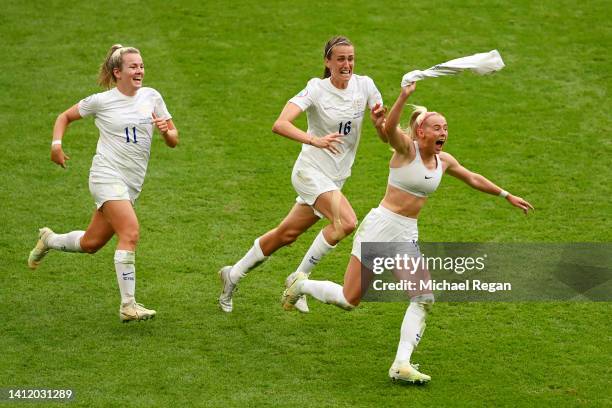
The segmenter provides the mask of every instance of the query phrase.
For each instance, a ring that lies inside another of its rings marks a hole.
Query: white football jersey
[[[171,118],[161,95],[153,88],[143,87],[138,90],[135,96],[128,96],[123,94],[116,88],[100,93],[94,94],[82,100],[78,104],[79,113],[83,117],[94,115],[95,123],[100,133],[96,151],[90,172],[90,177],[102,181],[107,178],[113,179],[118,176],[130,187],[140,192],[143,184],[149,159],[153,130],[152,111],[156,116],[167,120]]]
[[[334,154],[327,150],[304,144],[298,159],[318,168],[326,175],[333,180],[342,180],[350,176],[360,138],[363,119],[367,109],[371,108],[377,103],[382,103],[382,97],[371,78],[353,74],[346,89],[337,89],[331,82],[329,78],[322,79],[314,78],[309,81],[305,89],[289,100],[307,113],[308,128],[307,133],[319,137],[325,136],[331,133],[338,132],[342,134],[343,144],[336,144],[340,153]]]

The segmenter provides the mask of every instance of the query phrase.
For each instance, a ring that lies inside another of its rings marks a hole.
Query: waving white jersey
[[[123,94],[116,88],[89,96],[78,103],[79,114],[83,117],[94,114],[95,124],[99,130],[100,135],[90,171],[90,178],[102,181],[119,177],[130,187],[140,192],[143,184],[149,159],[153,129],[152,113],[155,112],[156,116],[167,120],[171,118],[161,95],[153,88],[143,87],[138,90],[135,96],[128,96]]]
[[[319,137],[325,136],[331,133],[338,132],[342,134],[343,144],[336,144],[340,153],[334,154],[327,150],[304,144],[297,160],[305,162],[319,169],[332,180],[343,180],[350,176],[360,138],[363,119],[367,109],[371,108],[377,103],[382,103],[382,98],[372,79],[366,76],[352,75],[346,89],[337,89],[331,82],[329,78],[324,79],[314,78],[309,81],[306,88],[289,100],[306,112],[308,125],[307,133]]]

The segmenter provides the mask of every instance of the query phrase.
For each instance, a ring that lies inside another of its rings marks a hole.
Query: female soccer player
[[[361,242],[418,242],[417,217],[427,201],[427,197],[436,190],[445,171],[461,180],[471,187],[486,193],[503,197],[512,205],[521,209],[526,213],[533,208],[530,203],[503,190],[481,175],[467,170],[452,156],[441,150],[448,137],[446,120],[441,114],[427,111],[425,107],[416,107],[411,116],[409,128],[403,131],[398,125],[405,103],[415,88],[415,82],[401,90],[399,97],[390,111],[384,127],[390,143],[395,150],[390,162],[390,170],[386,194],[378,208],[372,209],[364,220],[355,236],[351,257],[344,276],[344,287],[329,281],[309,280],[306,274],[297,273],[288,289],[284,291],[282,303],[285,310],[291,310],[299,297],[305,294],[310,295],[323,302],[333,304],[346,310],[351,310],[359,304],[362,296],[361,277]],[[434,301],[432,293],[412,297],[403,321],[397,355],[389,371],[390,378],[411,382],[423,383],[430,381],[430,376],[419,372],[416,365],[410,364],[410,358],[422,335],[425,325],[426,314]]]
[[[275,228],[256,239],[244,257],[232,266],[225,266],[219,272],[222,283],[222,292],[219,298],[219,305],[224,312],[231,312],[233,308],[232,295],[239,280],[279,248],[290,244],[323,216],[331,223],[322,229],[305,255],[297,270],[309,274],[313,267],[344,237],[352,233],[356,226],[357,220],[353,208],[340,190],[350,174],[361,133],[362,121],[367,107],[371,109],[370,116],[379,136],[386,142],[382,126],[384,117],[381,95],[370,77],[353,74],[355,56],[354,47],[346,37],[336,36],[329,40],[324,49],[324,79],[314,78],[307,83],[306,88],[288,101],[273,127],[273,132],[303,144],[301,152],[293,168],[292,183],[298,194],[296,203],[282,222]],[[305,132],[292,124],[305,110],[309,129]],[[295,307],[302,312],[308,312],[306,301],[303,297]]]
[[[72,122],[86,116],[93,115],[100,134],[89,177],[89,188],[97,207],[86,231],[73,231],[66,234],[57,234],[47,227],[40,229],[38,242],[29,255],[28,266],[34,270],[51,249],[67,252],[77,252],[94,253],[103,247],[115,233],[119,237],[114,257],[115,268],[121,296],[120,320],[124,322],[154,318],[156,311],[147,309],[135,301],[135,251],[139,237],[139,223],[133,207],[143,185],[149,157],[154,126],[159,130],[167,146],[174,147],[178,144],[178,131],[175,127],[161,95],[154,89],[142,86],[145,71],[143,61],[138,48],[113,45],[100,69],[98,83],[108,91],[89,96],[59,115],[55,123],[51,148],[51,160],[65,169],[68,158],[62,149],[62,140],[68,126]]]

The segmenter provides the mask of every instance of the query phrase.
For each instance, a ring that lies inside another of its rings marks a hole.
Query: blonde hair
[[[123,54],[130,53],[140,54],[139,50],[133,47],[124,47],[120,44],[115,44],[110,49],[104,61],[101,65],[98,77],[98,84],[104,88],[109,89],[117,82],[113,72],[114,68],[121,69],[123,61]]]
[[[403,129],[405,133],[409,135],[412,140],[416,140],[417,130],[420,126],[421,127],[427,118],[436,114],[441,115],[437,112],[433,111],[428,111],[427,107],[415,105],[409,105],[413,107],[413,110],[410,116],[409,125],[408,127]]]

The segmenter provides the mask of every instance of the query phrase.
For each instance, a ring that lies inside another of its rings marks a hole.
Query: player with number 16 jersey
[[[386,142],[384,131],[384,112],[381,95],[370,77],[353,74],[355,55],[353,44],[346,37],[336,36],[328,41],[323,52],[325,71],[322,79],[316,78],[310,80],[305,89],[289,100],[273,125],[273,132],[302,144],[302,150],[293,168],[291,181],[298,195],[295,205],[279,225],[256,239],[245,255],[233,265],[224,267],[219,271],[222,287],[219,304],[223,312],[231,312],[233,308],[233,293],[239,280],[279,248],[290,244],[323,217],[330,221],[319,233],[296,269],[308,274],[338,242],[353,232],[357,223],[355,212],[341,190],[345,181],[350,175],[361,134],[363,118],[367,111],[380,138]],[[305,132],[292,123],[305,111],[309,128]],[[305,297],[296,302],[295,308],[303,312],[309,312]],[[292,281],[292,273],[286,281]]]
[[[325,149],[321,149],[309,144],[303,144],[301,152],[296,163],[296,167],[305,164],[317,168],[324,174],[335,181],[341,181],[350,176],[361,134],[362,123],[366,108],[371,109],[377,103],[382,103],[382,98],[372,79],[366,76],[353,74],[348,82],[347,89],[340,89],[332,85],[330,78],[314,78],[309,81],[305,89],[289,100],[307,114],[308,126],[307,133],[311,135],[325,135],[335,132],[342,134],[341,139],[343,143],[336,146],[339,152],[335,154]]]

